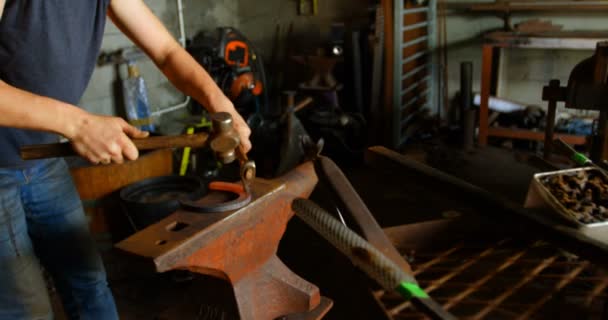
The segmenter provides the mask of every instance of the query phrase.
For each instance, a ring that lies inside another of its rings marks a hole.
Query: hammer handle
[[[208,138],[208,133],[199,133],[190,135],[165,136],[152,137],[132,140],[135,146],[139,151],[171,148],[179,148],[186,147],[199,148],[205,146]],[[46,144],[23,146],[20,150],[20,155],[22,159],[27,160],[73,156],[77,155],[70,142]]]

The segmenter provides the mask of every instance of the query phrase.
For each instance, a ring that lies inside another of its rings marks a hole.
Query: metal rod
[[[514,255],[510,257],[501,265],[497,268],[493,270],[485,276],[473,283],[465,290],[461,292],[457,295],[444,304],[444,308],[449,309],[469,296],[499,273],[505,270],[519,260],[523,256],[525,255],[528,250],[524,249]]]
[[[471,319],[473,320],[482,319],[489,313],[502,303],[516,291],[532,280],[546,268],[552,264],[557,258],[557,256],[554,256],[543,260],[540,264],[521,280],[516,284],[509,288],[496,298],[491,301],[488,305],[473,317]]]
[[[428,36],[422,36],[415,39],[409,41],[402,44],[402,48],[406,48],[413,45],[424,42],[428,40]]]
[[[406,57],[403,61],[404,64],[408,64],[407,63],[415,60],[423,56],[428,55],[429,52],[427,51],[421,51]]]
[[[409,25],[404,26],[402,29],[402,31],[408,31],[424,27],[428,26],[428,22],[424,21],[426,22],[421,22]]]
[[[402,80],[404,80],[427,68],[431,65],[427,63],[427,64],[422,65],[415,68],[410,71],[402,76]],[[400,91],[399,89],[398,92]]]
[[[593,303],[593,299],[602,293],[608,286],[608,277],[604,277],[601,282],[597,284],[595,288],[588,294],[585,300],[585,306],[589,306]]]
[[[427,84],[431,79],[431,77],[430,76],[426,76],[426,77],[412,84],[402,91],[402,94],[406,94],[410,92],[418,87],[423,84]]]
[[[496,248],[504,244],[508,240],[501,240],[498,244],[487,249],[482,252],[477,256],[469,260],[453,270],[453,271],[434,281],[428,286],[424,288],[427,293],[429,293],[433,291],[460,273],[480,260],[485,257],[492,253]],[[400,312],[410,306],[410,302],[404,302],[389,310],[390,314],[394,315]]]
[[[418,8],[402,10],[403,14],[408,15],[408,14],[412,14],[424,12],[426,12],[430,9],[427,7],[421,7],[419,8]]]
[[[574,269],[569,273],[558,283],[555,286],[552,290],[548,292],[540,299],[529,308],[526,312],[522,314],[517,318],[518,320],[527,319],[531,316],[541,307],[552,298],[554,294],[558,293],[560,291],[580,274],[590,263],[586,262],[581,263],[578,267]]]
[[[457,244],[457,245],[446,251],[445,251],[435,258],[419,266],[414,270],[413,275],[417,275],[421,273],[427,269],[441,261],[446,257],[459,250],[463,247],[462,243]]]
[[[409,102],[402,106],[401,110],[403,110],[407,109],[423,98],[426,98],[426,94],[428,91],[428,89],[427,89],[421,93],[417,96],[411,99]]]

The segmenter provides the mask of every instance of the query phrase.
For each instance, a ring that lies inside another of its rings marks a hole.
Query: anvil
[[[318,180],[311,162],[307,162],[278,178],[271,180],[256,178],[251,183],[252,202],[239,210],[217,213],[195,213],[181,209],[159,222],[140,231],[116,245],[119,249],[144,258],[152,263],[157,272],[166,272],[172,270],[187,270],[224,279],[232,284],[241,320],[303,319],[321,319],[332,306],[331,300],[320,296],[319,289],[291,271],[276,255],[279,242],[285,231],[288,222],[294,214],[291,207],[292,201],[297,198],[307,198],[313,190]]]

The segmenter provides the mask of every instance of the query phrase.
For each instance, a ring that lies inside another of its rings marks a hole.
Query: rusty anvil
[[[221,162],[229,163],[238,159],[241,163],[241,182],[244,190],[251,202],[247,205],[234,210],[206,210],[211,212],[200,213],[200,208],[217,207],[227,208],[226,203],[209,205],[208,197],[188,203],[172,215],[124,240],[115,246],[119,249],[147,259],[158,273],[181,269],[217,277],[228,281],[232,284],[240,318],[244,320],[314,320],[321,319],[329,310],[333,304],[331,300],[321,297],[317,287],[296,275],[284,265],[276,255],[278,245],[292,216],[291,203],[296,198],[307,198],[315,187],[318,180],[312,163],[308,162],[277,179],[269,180],[255,178],[255,166],[238,148],[239,140],[232,126],[232,118],[227,113],[216,113],[212,117],[214,131],[211,137],[204,133],[190,136],[158,137],[133,140],[139,150],[173,147],[202,147],[209,145]],[[68,143],[28,146],[21,149],[22,158],[29,159],[74,155],[74,151]]]
[[[307,198],[315,187],[318,180],[312,162],[306,162],[279,178],[271,180],[256,178],[251,181],[252,200],[249,205],[235,211],[199,214],[181,209],[164,219],[115,245],[121,250],[147,259],[159,273],[174,270],[187,270],[224,279],[230,282],[233,287],[240,317],[244,320],[303,319],[321,319],[329,310],[333,303],[328,299],[321,296],[317,287],[296,275],[282,263],[276,254],[279,242],[285,231],[288,222],[294,214],[291,208],[292,200],[301,197]]]

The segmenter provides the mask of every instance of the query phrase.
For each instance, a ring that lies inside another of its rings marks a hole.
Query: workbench
[[[538,49],[561,49],[584,50],[594,50],[598,42],[608,40],[608,32],[558,31],[554,32],[519,33],[515,32],[493,32],[485,35],[482,47],[481,88],[481,95],[479,119],[479,129],[478,142],[481,147],[487,145],[488,137],[492,136],[519,139],[544,141],[544,132],[538,131],[497,127],[490,127],[489,118],[489,99],[491,95],[495,95],[498,81],[497,76],[494,72],[494,57],[501,48]],[[565,142],[575,145],[585,144],[585,136],[562,134],[556,134],[556,137],[562,138]]]
[[[567,223],[560,216],[546,208],[525,209],[522,205],[504,197],[491,192],[470,182],[407,158],[397,153],[383,148],[373,147],[366,153],[366,161],[376,170],[386,170],[399,173],[393,175],[402,181],[423,181],[423,185],[433,191],[436,195],[449,196],[467,203],[485,214],[484,218],[488,218],[495,223],[499,224],[503,230],[510,230],[514,233],[525,234],[531,236],[540,236],[545,240],[553,243],[568,251],[591,260],[595,263],[604,267],[608,267],[608,226],[585,228],[578,228]],[[534,172],[539,173],[535,168]]]

